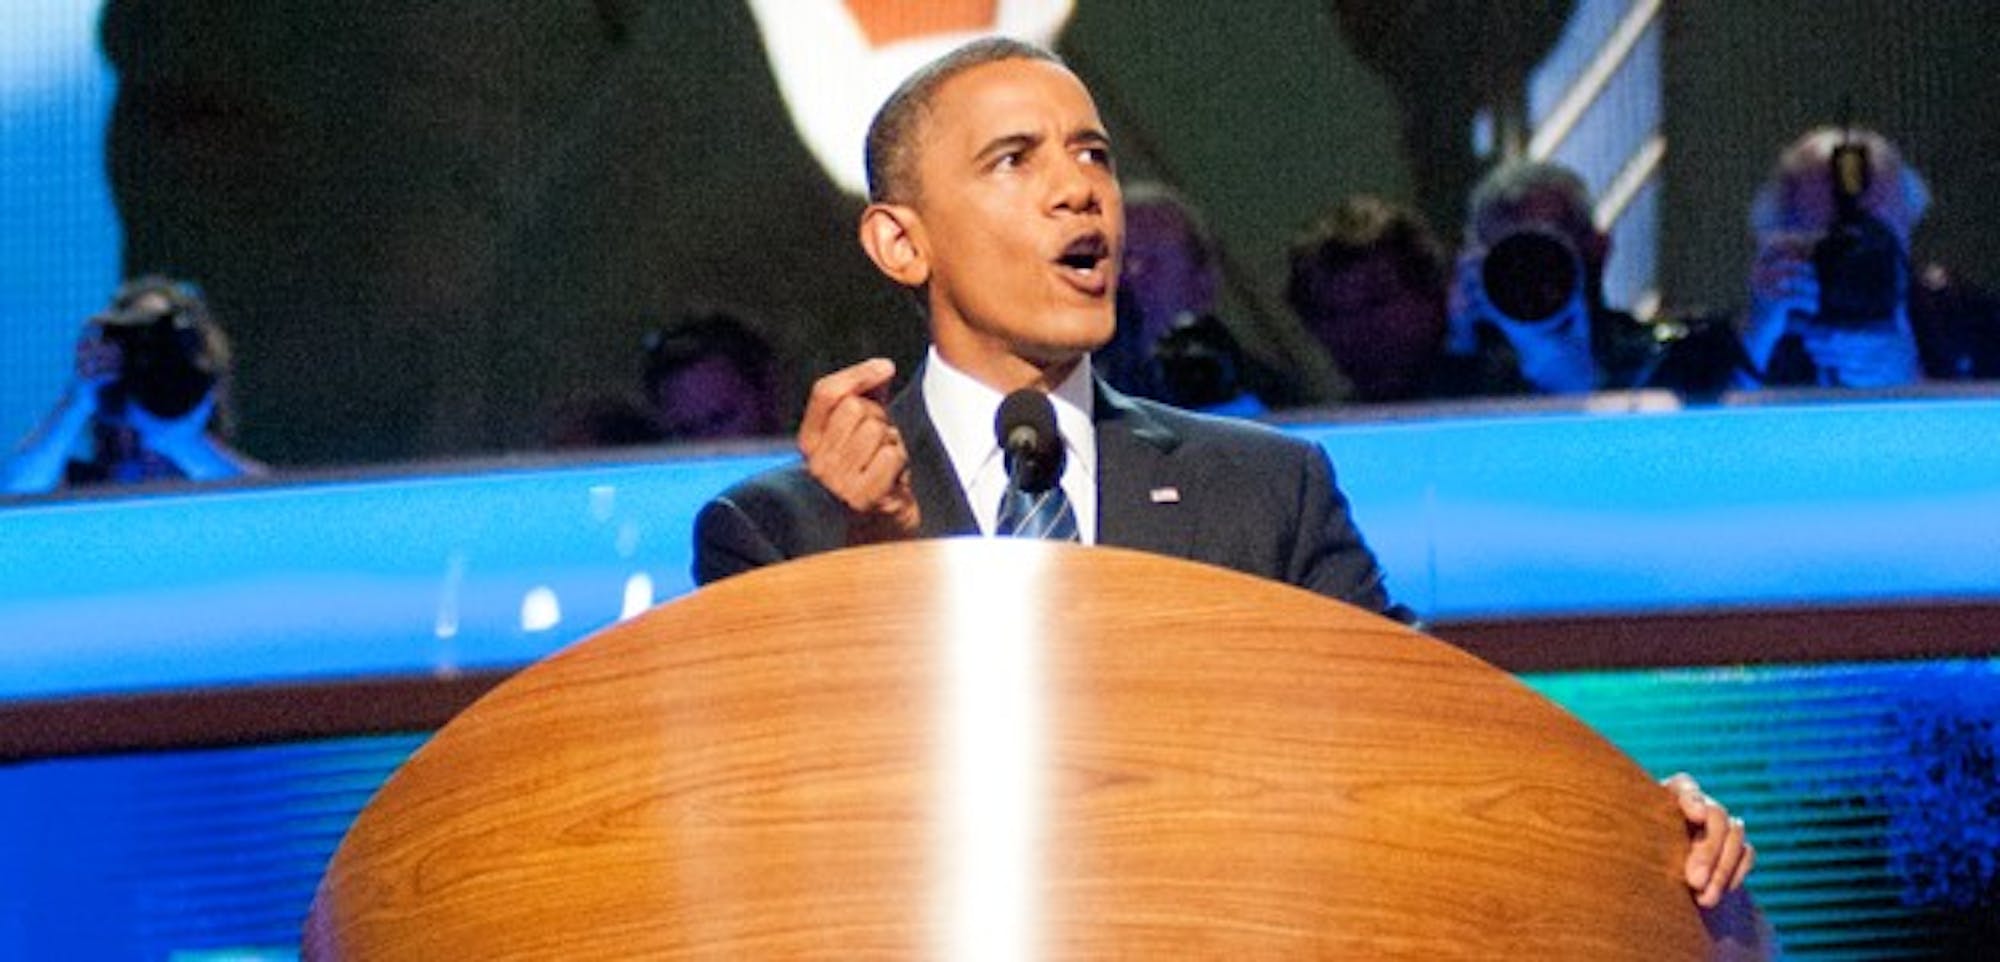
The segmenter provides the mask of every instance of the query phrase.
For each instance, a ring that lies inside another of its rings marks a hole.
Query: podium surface
[[[305,935],[307,957],[328,960],[471,958],[1490,958],[1506,953],[1603,959],[1703,958],[1710,943],[1680,875],[1686,832],[1667,792],[1602,738],[1501,671],[1397,624],[1297,589],[1206,566],[1109,548],[966,538],[841,551],[734,577],[603,632],[520,673],[467,710],[416,754],[360,815],[324,877]]]

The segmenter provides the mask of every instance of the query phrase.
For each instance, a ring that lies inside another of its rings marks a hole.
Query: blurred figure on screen
[[[1447,261],[1444,248],[1419,213],[1371,195],[1358,195],[1340,202],[1299,235],[1291,244],[1287,301],[1303,325],[1326,350],[1353,386],[1352,400],[1363,402],[1413,401],[1442,393],[1444,342],[1447,326]]]
[[[232,424],[228,398],[230,358],[228,342],[194,284],[149,275],[123,284],[105,310],[89,319],[76,345],[74,376],[57,405],[0,470],[0,489],[11,494],[43,493],[70,486],[174,480],[213,481],[262,471],[262,466],[229,447],[225,440]]]
[[[644,337],[644,363],[637,389],[590,395],[563,403],[554,410],[546,441],[558,449],[581,449],[772,436],[783,430],[772,345],[751,323],[732,311],[719,309],[688,312],[670,324],[650,330]]]
[[[695,312],[647,336],[644,387],[665,440],[678,441],[772,436],[783,430],[771,344],[749,322],[727,310]]]
[[[1749,217],[1756,250],[1749,277],[1750,303],[1740,327],[1748,363],[1739,373],[1739,387],[1813,385],[1861,388],[1889,388],[1930,381],[2000,377],[2000,313],[1992,299],[1955,283],[1940,266],[1913,268],[1909,240],[1930,206],[1930,189],[1893,142],[1871,130],[1822,127],[1806,133],[1782,151],[1769,178],[1753,198]]]

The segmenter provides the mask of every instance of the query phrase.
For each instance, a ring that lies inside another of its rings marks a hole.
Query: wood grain
[[[358,818],[325,877],[306,932],[308,959],[776,958],[903,959],[940,956],[951,927],[1034,919],[1034,932],[1007,932],[1031,958],[1490,958],[1504,954],[1603,959],[1701,958],[1709,942],[1679,876],[1685,834],[1666,793],[1622,754],[1551,703],[1471,656],[1381,619],[1285,586],[1193,564],[1106,548],[967,540],[840,551],[724,581],[582,642],[500,684],[422,748]],[[964,848],[1000,824],[955,834],[953,806],[995,801],[954,797],[950,785],[988,760],[952,757],[953,699],[982,696],[1011,682],[967,685],[946,656],[970,629],[1019,622],[1025,610],[1038,770],[1026,781],[1030,914],[982,919],[940,910]]]

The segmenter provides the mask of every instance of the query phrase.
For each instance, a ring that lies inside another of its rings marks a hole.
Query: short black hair
[[[916,145],[920,128],[939,89],[950,79],[977,66],[1011,60],[1035,60],[1064,65],[1060,57],[1044,47],[1014,38],[996,36],[968,42],[917,70],[893,91],[872,119],[866,138],[865,161],[869,200],[878,203],[909,203],[917,194]]]

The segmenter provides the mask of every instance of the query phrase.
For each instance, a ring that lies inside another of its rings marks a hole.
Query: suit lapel
[[[909,384],[890,402],[890,415],[903,437],[910,464],[913,491],[919,504],[921,517],[919,536],[929,538],[979,534],[978,525],[925,405],[921,389],[922,371],[920,366]]]
[[[1190,558],[1200,506],[1183,502],[1190,494],[1187,473],[1172,456],[1182,440],[1179,435],[1130,399],[1098,381],[1094,406],[1098,467],[1098,543],[1141,550],[1175,557]]]
[[[1136,403],[1097,380],[1094,404],[1098,466],[1098,543],[1190,559],[1199,507],[1181,502],[1189,495],[1187,472],[1171,457],[1182,441],[1179,435]],[[890,416],[902,433],[910,461],[913,489],[921,509],[920,536],[930,538],[979,534],[978,525],[923,400],[921,368],[890,404]]]

